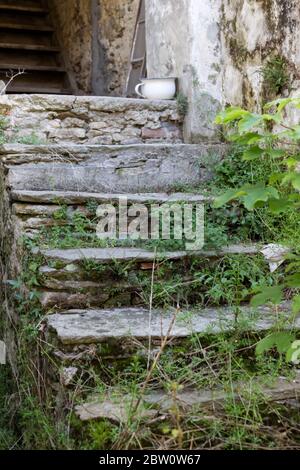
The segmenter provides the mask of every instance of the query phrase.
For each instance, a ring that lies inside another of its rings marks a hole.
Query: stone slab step
[[[211,202],[214,198],[208,194],[180,193],[181,192],[172,193],[139,193],[135,194],[115,193],[97,193],[87,192],[65,191],[41,191],[19,190],[11,190],[11,199],[14,201],[38,204],[41,212],[36,211],[33,213],[43,215],[42,208],[47,207],[47,204],[53,204],[57,205],[58,203],[68,205],[78,205],[85,204],[90,201],[94,201],[98,203],[118,203],[120,199],[126,197],[129,204],[134,203],[139,203],[146,204],[151,202],[156,203],[186,202],[193,203],[199,202],[200,203]],[[19,204],[15,209],[15,213],[19,214],[31,214],[30,207],[36,207],[28,204]],[[45,209],[47,214],[47,209]]]
[[[259,253],[259,246],[232,245],[219,250],[183,251],[160,252],[155,257],[155,252],[139,248],[88,248],[66,249],[34,249],[33,253],[41,256],[45,263],[39,267],[40,303],[45,310],[53,308],[57,311],[74,307],[81,308],[87,308],[92,307],[99,308],[127,306],[143,306],[148,304],[153,264],[155,268],[155,283],[165,285],[164,293],[156,293],[153,298],[154,305],[161,305],[164,299],[168,298],[168,302],[175,306],[180,299],[185,303],[194,304],[207,302],[210,297],[206,298],[207,286],[199,281],[203,269],[216,269],[221,257],[239,255],[254,256]]]
[[[170,333],[169,337],[181,338],[196,333],[210,333],[215,334],[226,331],[233,331],[235,319],[235,310],[232,306],[223,308],[198,310],[194,309],[186,311],[178,311],[171,309],[166,311],[157,309],[153,310],[151,314],[150,329],[149,325],[149,310],[140,308],[126,308],[95,310],[70,310],[50,315],[45,318],[48,329],[56,334],[59,341],[64,345],[91,344],[109,342],[115,340],[122,340],[128,338],[137,338],[141,340],[147,340],[150,335],[152,339],[164,337],[168,333],[171,323],[176,319]],[[255,310],[248,307],[243,307],[240,314],[249,322],[247,328],[244,324],[244,330],[257,331],[269,330],[276,321],[276,315],[270,307],[261,307]],[[288,317],[290,314],[290,306],[287,302],[279,307],[280,315]],[[295,320],[294,326],[300,328],[300,317]]]
[[[135,261],[136,263],[149,262],[154,262],[157,260],[177,260],[185,258],[209,258],[220,257],[228,255],[254,255],[259,253],[259,245],[251,244],[253,245],[230,245],[219,250],[180,251],[172,251],[157,253],[148,250],[137,248],[87,248],[65,249],[45,249],[33,248],[33,254],[40,254],[48,261],[58,261],[60,265],[66,265],[70,263],[75,264],[85,260],[92,260],[101,263],[108,263],[113,260],[121,262]]]
[[[8,178],[8,185],[14,191],[24,190],[39,191],[64,191],[102,193],[129,193],[175,191],[180,187],[198,187],[212,178],[215,164],[221,160],[226,150],[223,145],[195,144],[191,145],[179,144],[168,145],[154,144],[143,145],[95,146],[72,145],[68,146],[36,146],[6,145],[1,147],[0,152],[2,159],[9,169]]]
[[[182,118],[178,115],[176,102],[171,100],[148,100],[128,98],[88,96],[36,95],[12,95],[0,96],[0,112],[10,116],[14,125],[6,129],[5,134],[9,139],[31,135],[32,131],[42,140],[46,140],[52,143],[66,143],[79,142],[93,144],[105,144],[134,143],[151,141],[164,142],[182,142]]]
[[[118,215],[118,208],[121,200],[126,205],[128,209],[134,204],[142,204],[149,208],[149,214],[153,203],[160,206],[163,204],[180,204],[183,202],[190,204],[208,204],[213,201],[213,197],[203,191],[203,194],[185,193],[150,193],[128,194],[76,192],[50,191],[11,191],[11,200],[19,202],[13,202],[12,209],[13,213],[17,216],[21,227],[24,232],[29,235],[34,230],[44,227],[74,225],[73,219],[74,215],[80,213],[90,220],[90,237],[94,236],[96,228],[95,212],[97,205],[106,204],[112,204],[116,207]],[[55,216],[62,208],[62,205],[67,207],[65,211],[65,217],[58,221]],[[129,216],[128,223],[132,220]]]
[[[299,399],[300,393],[300,373],[298,370],[294,379],[286,377],[280,377],[271,382],[269,377],[263,377],[252,379],[250,384],[242,384],[244,383],[233,384],[233,390],[229,392],[221,388],[197,390],[193,389],[188,389],[178,392],[176,396],[176,405],[185,409],[202,407],[207,408],[219,406],[231,397],[231,398],[238,402],[241,398],[243,393],[247,393],[251,386],[262,393],[266,401],[283,401],[293,399]],[[131,415],[136,403],[136,398],[129,395],[125,396],[113,390],[107,395],[101,399],[94,397],[85,403],[75,406],[75,414],[79,417],[81,421],[88,421],[96,419],[107,419],[119,423],[126,423]],[[174,399],[163,390],[155,390],[144,394],[141,405],[136,412],[141,418],[150,419],[162,414],[168,413],[174,404]]]
[[[89,234],[92,238],[95,234],[97,221],[95,219],[95,212],[97,205],[106,204],[113,204],[117,210],[117,215],[120,201],[127,206],[128,210],[133,204],[142,204],[149,208],[149,214],[153,203],[160,206],[164,204],[180,204],[183,202],[190,204],[208,204],[212,202],[213,198],[208,192],[203,194],[185,193],[142,193],[134,194],[87,193],[55,191],[11,191],[11,201],[19,201],[12,204],[12,208],[13,214],[17,216],[23,231],[29,234],[34,230],[46,227],[73,225],[74,223],[73,219],[74,215],[80,213],[90,220],[90,227]],[[65,216],[58,221],[55,216],[62,208],[64,205],[65,212]],[[129,217],[128,223],[133,219]]]

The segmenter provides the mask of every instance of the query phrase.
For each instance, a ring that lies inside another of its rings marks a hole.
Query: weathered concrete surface
[[[8,178],[8,186],[15,190],[95,192],[93,193],[105,192],[128,193],[162,191],[171,191],[180,185],[197,186],[213,177],[214,165],[221,160],[227,148],[221,145],[155,145],[107,146],[56,146],[28,146],[24,153],[24,147],[16,146],[3,146],[0,153],[9,171]]]
[[[70,310],[57,314],[49,315],[45,320],[48,327],[51,331],[55,332],[60,342],[65,345],[86,344],[106,342],[115,339],[121,339],[133,337],[141,339],[147,339],[149,335],[153,338],[159,338],[166,335],[170,327],[176,311],[153,310],[151,317],[151,326],[149,331],[148,325],[149,321],[149,310],[134,308],[122,308],[118,309],[98,310]],[[179,313],[169,336],[176,337],[185,337],[195,333],[230,331],[234,328],[234,321],[235,317],[234,308],[226,307],[226,308],[198,310],[194,309]],[[246,307],[243,311],[245,318],[252,319],[252,325],[245,329],[261,331],[266,330],[276,323],[276,316],[270,307],[257,308],[258,313]],[[290,310],[290,306],[284,306],[280,309],[282,316],[288,317]],[[294,326],[300,328],[300,318],[296,318]]]
[[[31,138],[42,143],[70,143],[101,144],[129,144],[145,142],[182,142],[181,124],[182,118],[178,115],[176,101],[156,101],[137,99],[105,97],[95,97],[51,95],[37,95],[10,95],[0,96],[0,114],[7,115],[7,124],[4,134],[8,140],[17,141],[22,138]]]
[[[179,391],[176,395],[176,405],[185,409],[192,408],[218,406],[223,403],[230,397],[238,401],[251,392],[252,386],[255,391],[259,390],[264,397],[266,401],[273,401],[293,399],[298,399],[300,394],[300,375],[298,371],[295,379],[291,379],[287,377],[282,377],[270,383],[263,377],[253,379],[250,383],[234,383],[232,392],[230,394],[225,390],[221,388],[196,390],[190,389]],[[96,397],[88,402],[75,407],[75,414],[83,421],[89,421],[95,419],[107,419],[118,422],[127,422],[136,402],[132,396],[126,396],[118,394],[117,391],[112,390],[110,395],[114,395],[114,399],[106,395],[103,400]],[[167,413],[174,407],[174,398],[162,390],[155,390],[145,394],[142,398],[142,404],[147,405],[148,408],[142,407],[136,412],[142,418]]]

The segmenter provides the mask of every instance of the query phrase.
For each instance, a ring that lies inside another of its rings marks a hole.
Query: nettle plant
[[[266,104],[261,114],[253,113],[238,107],[229,107],[219,114],[216,119],[216,123],[223,126],[227,132],[228,140],[237,144],[243,149],[242,158],[245,162],[252,162],[252,164],[271,163],[267,168],[276,168],[276,171],[266,175],[261,181],[251,181],[238,188],[230,189],[216,199],[214,206],[218,208],[233,201],[238,200],[249,212],[265,206],[274,217],[292,211],[295,217],[300,217],[300,124],[292,125],[288,122],[286,109],[300,112],[300,98],[287,98],[276,100]],[[285,274],[281,283],[273,286],[260,286],[251,300],[253,308],[270,302],[277,308],[285,297],[285,292],[292,293],[290,322],[294,322],[295,317],[300,313],[300,247],[290,245],[290,252],[286,257]],[[293,334],[284,330],[279,322],[275,331],[259,342],[256,350],[258,355],[274,348],[281,354],[286,354],[286,359],[295,363],[300,362],[300,343]]]

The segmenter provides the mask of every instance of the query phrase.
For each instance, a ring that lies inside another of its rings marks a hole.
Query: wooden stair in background
[[[0,0],[0,79],[7,83],[11,76],[19,71],[24,71],[24,73],[15,78],[7,88],[6,93],[34,93],[57,94],[74,94],[76,90],[70,71],[66,67],[62,52],[56,38],[47,3],[45,0]]]

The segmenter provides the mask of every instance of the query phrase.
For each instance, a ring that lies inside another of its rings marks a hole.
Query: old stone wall
[[[56,143],[73,142],[89,144],[133,144],[145,142],[182,142],[181,118],[178,114],[175,101],[156,101],[120,98],[114,97],[99,97],[39,95],[8,95],[0,97],[0,114],[7,116],[7,126],[4,132],[6,141],[26,143]]]

